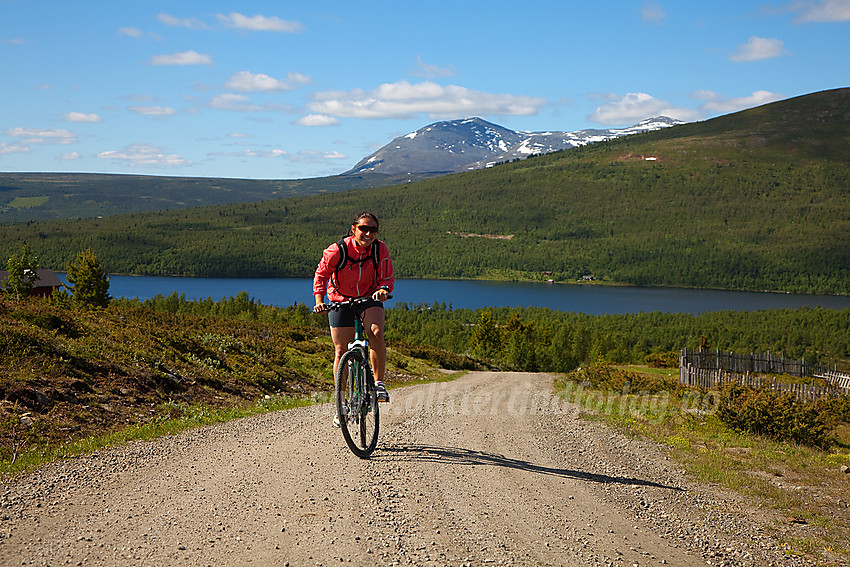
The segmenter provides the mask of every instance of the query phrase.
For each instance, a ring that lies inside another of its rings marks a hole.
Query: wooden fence
[[[834,387],[846,393],[850,393],[850,375],[834,371],[827,371],[820,374],[815,374],[814,377],[824,379]]]
[[[724,383],[735,383],[754,388],[764,388],[774,391],[779,391],[793,394],[798,399],[804,401],[812,401],[829,396],[836,397],[842,393],[850,393],[850,391],[841,391],[830,384],[792,384],[780,382],[777,378],[747,373],[741,374],[715,369],[699,369],[691,367],[682,367],[680,371],[680,381],[684,384],[694,387],[698,386],[708,389],[720,387]]]
[[[739,373],[769,373],[786,374],[798,377],[810,377],[832,370],[819,364],[811,364],[798,360],[784,358],[769,352],[760,354],[746,354],[716,351],[703,351],[684,349],[680,356],[680,362],[700,369],[719,369]]]
[[[824,397],[850,394],[850,376],[818,365],[807,364],[803,361],[782,358],[770,353],[762,354],[747,354],[701,351],[693,351],[686,349],[680,353],[680,382],[685,385],[709,389],[718,387],[725,383],[732,382],[755,388],[767,388],[774,391],[781,391],[793,394],[800,400],[811,401]],[[761,374],[785,374],[802,378],[808,377],[813,379],[809,384],[798,383],[794,384],[784,383],[773,377],[764,376]],[[825,382],[814,383],[814,379],[821,379]]]

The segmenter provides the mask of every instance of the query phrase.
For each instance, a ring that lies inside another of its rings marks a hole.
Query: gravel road
[[[600,424],[580,419],[578,408],[551,395],[552,378],[541,374],[475,372],[451,382],[392,389],[390,404],[383,404],[380,446],[369,461],[350,454],[338,429],[331,428],[331,407],[327,404],[261,416],[194,430],[153,442],[142,442],[47,466],[38,472],[6,484],[0,490],[0,565],[269,565],[559,565],[806,565],[802,560],[789,558],[741,498],[702,486],[687,478],[653,443],[624,437]]]

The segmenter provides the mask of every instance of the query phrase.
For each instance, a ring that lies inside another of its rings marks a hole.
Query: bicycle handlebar
[[[374,301],[371,296],[363,296],[365,297],[354,298],[340,302],[334,302],[330,301],[325,303],[326,309],[320,312],[335,311],[348,306],[355,306],[370,301]],[[388,294],[387,299],[392,299],[392,294]]]
[[[327,302],[326,304],[330,310],[338,310],[347,306],[354,306],[371,301],[376,301],[370,296],[366,296],[364,297],[354,298],[341,302]],[[387,299],[392,299],[392,294],[388,294]]]

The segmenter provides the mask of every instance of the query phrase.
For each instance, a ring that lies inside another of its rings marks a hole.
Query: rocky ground
[[[580,419],[578,407],[552,396],[551,378],[545,375],[477,372],[449,382],[392,389],[392,403],[382,405],[381,439],[372,459],[360,460],[349,452],[338,429],[331,428],[331,406],[319,405],[194,430],[153,442],[142,442],[47,466],[39,472],[5,483],[0,491],[0,565],[361,565],[665,565],[808,565],[803,559],[791,557],[777,540],[771,519],[736,496],[693,482],[655,444],[622,436],[600,424]]]

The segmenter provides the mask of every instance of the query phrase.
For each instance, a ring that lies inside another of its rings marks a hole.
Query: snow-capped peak
[[[575,147],[636,133],[659,129],[684,123],[678,120],[663,116],[646,119],[630,127],[619,129],[593,129],[568,132],[553,131],[537,132],[514,131],[476,117],[457,120],[437,122],[398,138],[359,162],[347,175],[369,172],[383,173],[392,175],[412,173],[437,175],[487,167],[497,163]]]

